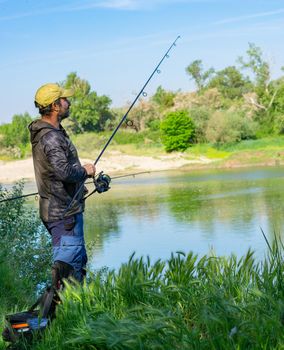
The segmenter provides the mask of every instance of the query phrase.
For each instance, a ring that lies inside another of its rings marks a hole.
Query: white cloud
[[[101,8],[117,10],[135,10],[152,9],[161,6],[169,4],[201,2],[215,2],[221,0],[89,0],[85,1],[70,1],[64,5],[55,6],[47,7],[49,6],[38,7],[34,10],[30,9],[24,12],[14,13],[14,11],[10,14],[0,16],[0,21],[7,21],[22,18],[48,14],[53,13],[60,13],[81,11],[94,9],[97,8]],[[6,2],[9,0],[0,0],[0,4]]]
[[[242,16],[234,17],[229,18],[214,22],[214,24],[223,24],[237,22],[248,20],[255,18],[257,18],[273,16],[275,15],[284,13],[284,8],[282,8],[277,10],[271,11],[263,12],[247,15]]]

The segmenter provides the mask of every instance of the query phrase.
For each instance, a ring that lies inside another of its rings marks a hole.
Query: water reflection
[[[280,234],[283,230],[283,214],[284,187],[283,168],[270,168],[260,169],[196,172],[192,173],[180,172],[152,174],[123,181],[117,181],[112,184],[112,188],[109,192],[91,197],[87,202],[86,211],[86,240],[94,244],[91,256],[91,264],[97,268],[103,266],[118,267],[122,261],[126,261],[134,250],[139,255],[148,255],[155,260],[159,258],[167,259],[172,251],[182,250],[186,252],[191,250],[199,254],[206,254],[212,246],[217,254],[227,255],[233,252],[239,255],[244,254],[251,246],[256,252],[256,257],[261,258],[267,250],[260,228],[272,239],[274,230]]]

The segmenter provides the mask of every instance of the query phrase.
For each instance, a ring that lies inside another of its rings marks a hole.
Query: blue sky
[[[133,100],[160,59],[177,36],[181,36],[177,46],[171,53],[170,58],[163,63],[160,74],[154,76],[146,91],[151,95],[160,84],[166,89],[190,91],[195,87],[185,72],[186,66],[196,59],[202,59],[205,68],[213,67],[219,69],[235,64],[238,56],[244,56],[250,41],[263,49],[264,56],[270,63],[273,77],[279,77],[281,73],[280,67],[284,65],[284,48],[283,44],[284,22],[284,0],[278,0],[105,0],[0,0],[0,42],[1,46],[0,63],[0,123],[9,122],[14,114],[28,112],[34,116],[37,112],[33,105],[34,95],[37,88],[46,82],[56,82],[64,80],[69,72],[76,71],[81,78],[87,79],[98,94],[106,94],[112,99],[114,106],[120,106]]]

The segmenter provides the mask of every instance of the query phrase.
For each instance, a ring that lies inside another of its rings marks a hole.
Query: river
[[[98,269],[106,266],[110,268],[118,268],[122,262],[126,262],[131,254],[135,251],[136,257],[149,256],[152,262],[158,259],[168,259],[172,252],[181,251],[186,253],[192,251],[200,257],[213,251],[217,255],[229,255],[233,253],[239,257],[243,255],[251,248],[254,252],[257,260],[263,259],[268,250],[261,229],[264,231],[269,241],[273,240],[274,234],[282,235],[284,220],[283,214],[284,200],[284,168],[278,167],[267,168],[231,169],[227,170],[177,171],[160,172],[114,180],[111,185],[111,190],[102,194],[96,194],[88,199],[86,204],[85,227],[86,243],[91,246],[89,260],[92,268]]]

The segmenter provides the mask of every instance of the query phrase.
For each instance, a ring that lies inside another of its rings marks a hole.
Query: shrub
[[[190,109],[190,115],[194,123],[195,127],[195,138],[196,142],[201,143],[207,142],[206,141],[206,137],[205,133],[208,121],[210,119],[210,115],[212,112],[210,109],[202,107],[198,107]]]
[[[42,338],[38,337],[29,348],[33,350],[55,349],[60,350],[88,349],[107,350],[128,350],[145,349],[149,350],[194,349],[283,349],[284,336],[283,329],[283,258],[283,244],[279,239],[272,247],[268,257],[259,264],[250,250],[240,260],[234,255],[227,257],[217,257],[211,254],[199,257],[191,252],[187,255],[181,252],[174,254],[166,261],[159,260],[153,263],[148,259],[130,257],[129,261],[121,266],[118,271],[100,271],[83,286],[68,285],[62,295],[63,303],[57,307],[56,318]]]
[[[156,103],[161,109],[164,109],[172,107],[174,104],[175,93],[171,91],[167,91],[160,86],[159,86],[156,91],[155,93],[152,97],[152,101]]]
[[[2,146],[1,155],[5,155],[5,152],[9,156],[15,158],[20,158],[24,157],[27,152],[29,152],[30,147],[29,143],[30,143],[29,139],[30,137],[28,127],[32,120],[32,117],[28,113],[24,113],[26,114],[14,115],[11,123],[4,124],[0,126],[0,146]]]
[[[284,134],[284,114],[280,114],[282,115],[278,115],[275,117],[274,126],[274,131],[278,134]]]
[[[46,231],[34,209],[30,209],[24,206],[24,198],[0,203],[0,265],[4,263],[8,265],[15,279],[26,284],[26,294],[35,290],[37,285],[45,282],[49,275],[49,271],[51,264],[51,248],[49,235],[46,234]],[[22,196],[23,184],[19,183],[12,188],[12,190],[8,191],[0,186],[0,199]],[[10,291],[7,291],[7,298],[10,298]],[[1,298],[4,297],[1,292]]]
[[[246,117],[243,113],[239,112],[221,111],[216,111],[212,116],[208,122],[206,132],[206,138],[209,142],[223,144],[221,143],[225,143],[238,142],[238,141],[255,137],[256,127],[256,123],[250,119]]]
[[[177,111],[168,113],[162,122],[160,126],[161,134],[162,141],[164,145],[167,152],[176,151],[183,151],[187,149],[193,142],[194,137],[195,133],[195,126],[187,111]]]

